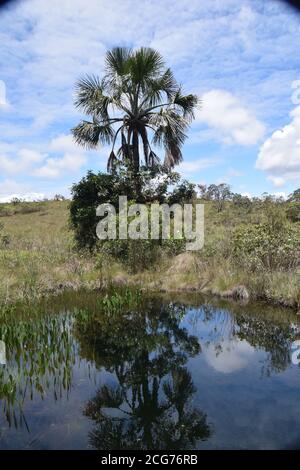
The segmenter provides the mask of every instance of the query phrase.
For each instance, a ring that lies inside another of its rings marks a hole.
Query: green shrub
[[[97,245],[101,251],[111,256],[125,265],[128,270],[135,273],[139,271],[147,269],[154,265],[164,255],[175,255],[184,250],[186,241],[183,236],[181,239],[174,238],[173,225],[172,218],[170,222],[170,235],[168,239],[151,239],[150,212],[150,206],[148,206],[148,239],[124,239],[106,240],[102,241],[98,240]],[[116,226],[118,229],[119,223],[119,217],[117,214],[116,219]],[[128,223],[130,224],[135,217],[128,217]],[[160,231],[161,229],[161,218],[160,220]],[[133,204],[134,200],[130,203]]]
[[[99,219],[96,215],[96,207],[103,203],[111,203],[118,211],[119,197],[126,195],[129,201],[137,201],[142,203],[153,202],[163,203],[168,201],[168,189],[169,185],[178,183],[180,177],[177,173],[168,171],[164,167],[157,165],[154,169],[141,169],[139,174],[142,191],[136,195],[136,190],[132,180],[132,176],[126,168],[119,168],[118,171],[111,174],[101,173],[95,174],[90,171],[79,183],[73,185],[72,190],[72,200],[70,204],[70,223],[75,235],[75,239],[78,247],[91,249],[95,247],[97,243],[96,228]],[[176,201],[181,202],[183,197],[192,197],[194,185],[184,183],[175,191]]]
[[[294,227],[287,224],[284,224],[275,228],[269,223],[241,226],[234,232],[233,239],[233,253],[237,262],[253,270],[259,270],[263,269],[270,270],[274,269],[279,270],[286,270],[294,268],[300,264],[300,235]]]
[[[169,194],[168,203],[171,205],[177,203],[181,204],[182,203],[187,203],[193,201],[196,197],[196,193],[195,189],[196,185],[187,181],[188,180],[184,180],[176,186],[175,187],[170,195]]]
[[[129,200],[133,196],[130,192],[130,188],[124,186],[124,182],[117,175],[101,173],[95,174],[90,171],[79,183],[73,185],[72,190],[72,194],[73,198],[70,205],[70,222],[75,234],[75,239],[79,248],[93,248],[96,244],[97,240],[96,231],[96,226],[99,220],[96,214],[96,210],[97,206],[103,203],[110,203],[117,207],[119,195],[128,194]]]
[[[288,207],[286,212],[287,216],[288,219],[293,222],[300,222],[300,202],[292,202],[294,203],[290,203]]]

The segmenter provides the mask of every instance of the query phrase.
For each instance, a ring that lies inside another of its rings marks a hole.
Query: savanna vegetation
[[[258,199],[233,193],[227,184],[196,185],[184,180],[174,170],[174,166],[182,161],[182,146],[199,100],[195,95],[185,94],[161,56],[152,49],[142,48],[134,52],[125,48],[116,48],[107,53],[104,77],[90,76],[80,79],[76,86],[75,106],[89,116],[88,120],[84,119],[72,130],[75,141],[80,145],[91,149],[103,144],[110,147],[106,173],[89,173],[72,187],[72,201],[66,201],[60,194],[50,201],[30,203],[14,200],[9,204],[0,204],[0,295],[2,304],[16,299],[31,300],[45,293],[52,293],[64,288],[83,288],[102,289],[111,283],[140,285],[147,289],[160,290],[193,290],[242,299],[261,299],[300,309],[300,188],[292,193],[287,201],[264,194]],[[168,239],[112,240],[100,241],[96,235],[97,218],[96,209],[100,203],[111,203],[117,208],[119,195],[126,195],[130,204],[137,202],[149,205],[154,202],[171,204],[200,203],[205,204],[205,245],[201,251],[185,252],[186,239],[178,239],[172,229]]]
[[[202,202],[205,206],[205,244],[202,250],[195,252],[185,252],[185,242],[171,237],[163,242],[147,240],[94,241],[96,219],[95,208],[99,199],[86,199],[86,205],[78,206],[77,196],[80,188],[94,186],[114,176],[91,174],[74,187],[74,198],[72,202],[60,200],[28,203],[22,202],[0,205],[1,304],[7,303],[16,299],[31,300],[47,293],[55,293],[65,288],[79,289],[83,287],[91,289],[100,289],[112,283],[134,285],[139,285],[150,290],[177,291],[175,290],[207,292],[224,296],[243,297],[244,291],[235,288],[244,285],[251,299],[262,299],[300,309],[300,299],[300,223],[295,215],[294,208],[299,202],[299,192],[295,191],[286,202],[268,195],[252,199],[231,193],[219,211],[219,201],[207,193],[200,198],[193,195],[193,202]],[[163,194],[166,200],[184,193],[190,198],[191,185],[179,181],[172,190]],[[81,218],[88,224],[93,242],[80,239]]]

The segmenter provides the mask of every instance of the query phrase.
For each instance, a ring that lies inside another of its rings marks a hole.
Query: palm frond
[[[153,137],[153,141],[154,145],[163,145],[165,149],[166,154],[164,163],[167,167],[171,168],[182,161],[181,147],[186,139],[186,132],[188,125],[188,121],[175,110],[171,108],[161,110],[159,113],[151,116],[149,123],[155,127],[155,131]]]
[[[197,95],[190,94],[188,95],[182,95],[180,88],[175,94],[173,98],[173,104],[174,104],[181,109],[183,113],[183,117],[189,120],[190,121],[195,118],[194,117],[194,113],[195,109],[199,103],[199,99],[198,99]]]
[[[75,105],[93,118],[89,121],[82,120],[72,131],[75,141],[86,148],[95,148],[99,143],[106,144],[112,144],[112,151],[108,160],[108,169],[112,171],[119,159],[134,164],[135,171],[139,169],[141,157],[138,139],[142,140],[144,159],[147,167],[152,167],[158,163],[159,159],[152,149],[149,142],[149,134],[153,132],[152,144],[165,147],[165,164],[170,168],[179,163],[182,159],[181,149],[186,137],[186,132],[189,124],[194,117],[194,113],[198,102],[197,95],[184,95],[175,79],[171,70],[167,68],[160,53],[150,48],[143,48],[133,51],[129,48],[113,48],[106,56],[105,74],[102,80],[94,76],[86,76],[77,82],[76,87]],[[122,140],[118,150],[114,154],[115,142]],[[118,129],[113,127],[117,124],[121,125]]]
[[[118,148],[117,156],[122,157],[123,161],[129,161],[130,159],[130,146],[127,141],[125,135],[123,131],[121,133],[121,145],[119,149]]]
[[[78,81],[75,86],[75,106],[83,111],[87,114],[96,115],[104,120],[108,120],[108,107],[113,101],[111,97],[105,94],[105,83],[97,77],[93,76],[86,76]]]
[[[74,127],[71,131],[73,135],[75,142],[80,145],[88,149],[96,148],[99,143],[104,145],[112,142],[114,135],[114,131],[109,124],[103,125],[96,124],[98,122],[81,121],[78,126]]]
[[[160,160],[158,156],[151,150],[149,154],[148,162],[148,166],[151,168],[159,164]]]
[[[112,172],[115,168],[116,164],[118,160],[113,150],[112,150],[109,156],[107,163],[107,170],[108,172]]]
[[[171,99],[174,95],[178,89],[178,85],[173,75],[172,71],[168,68],[163,74],[157,77],[148,79],[145,84],[144,91],[145,96],[143,102],[143,108],[150,108],[160,103],[163,98],[164,93],[166,95],[167,99]]]
[[[132,50],[130,48],[122,47],[114,47],[111,51],[107,52],[105,61],[106,63],[106,75],[112,78],[115,76],[125,76],[128,72],[128,66],[129,66],[128,62],[132,54]]]
[[[142,86],[146,84],[148,79],[153,78],[162,73],[165,65],[163,58],[160,53],[151,48],[143,47],[136,51],[132,54],[128,61],[130,70],[130,74],[133,84],[139,84]]]

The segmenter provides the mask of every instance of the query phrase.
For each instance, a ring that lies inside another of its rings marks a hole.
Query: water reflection
[[[198,339],[180,325],[184,312],[184,308],[171,304],[165,306],[153,301],[144,313],[139,311],[113,314],[107,313],[102,315],[100,320],[77,325],[76,334],[81,346],[81,352],[86,358],[94,360],[99,368],[103,367],[114,375],[116,381],[109,386],[103,385],[85,407],[85,414],[96,423],[96,427],[90,434],[90,445],[99,449],[134,449],[138,448],[155,449],[178,449],[194,447],[198,440],[206,439],[212,434],[205,414],[191,403],[195,390],[190,372],[184,367],[188,359],[199,354],[201,349]]]
[[[239,339],[248,341],[246,342],[257,349],[263,349],[267,354],[262,369],[262,374],[269,375],[283,371],[291,365],[291,346],[292,342],[300,338],[300,325],[293,322],[282,322],[278,323],[270,322],[269,318],[261,315],[240,313],[235,316],[235,322],[238,329],[236,334]]]
[[[54,401],[61,399],[64,393],[68,395],[70,391],[72,379],[72,369],[75,359],[75,348],[71,331],[72,319],[67,316],[44,316],[40,319],[26,320],[15,318],[2,320],[0,324],[0,338],[5,341],[7,364],[0,366],[0,399],[2,403],[3,414],[9,426],[17,428],[24,426],[29,433],[29,426],[22,407],[28,399],[32,401],[38,397],[43,398],[46,393],[52,393]]]
[[[205,328],[205,337],[206,355],[211,365],[223,372],[230,372],[240,369],[247,364],[249,357],[256,351],[261,350],[266,353],[262,359],[261,374],[267,376],[285,371],[291,364],[291,346],[293,342],[300,338],[300,328],[299,319],[290,311],[282,309],[275,309],[259,304],[250,305],[246,307],[222,302],[218,304],[205,304],[196,310],[192,309],[193,313],[190,317],[190,323],[195,329],[199,328],[199,336]]]
[[[107,302],[108,308],[100,308],[99,296],[85,296],[75,299],[78,310],[70,303],[69,308],[56,306],[51,313],[49,308],[25,315],[0,315],[0,340],[5,341],[7,365],[0,365],[0,398],[2,413],[0,420],[0,448],[23,448],[30,445],[29,433],[43,437],[44,441],[38,440],[36,446],[47,447],[49,442],[46,430],[56,425],[55,417],[60,413],[61,432],[55,426],[51,446],[60,446],[64,423],[78,422],[76,428],[71,427],[69,436],[63,435],[68,448],[83,448],[87,445],[99,449],[178,449],[197,448],[212,442],[222,435],[221,445],[233,446],[230,439],[233,431],[227,427],[233,418],[232,409],[237,423],[241,420],[243,432],[252,429],[239,390],[247,390],[250,400],[257,403],[257,412],[265,412],[262,428],[266,434],[278,428],[278,442],[286,442],[286,432],[274,424],[277,416],[283,416],[287,426],[293,426],[295,443],[300,433],[300,424],[295,417],[300,380],[299,367],[291,365],[291,344],[300,337],[299,318],[287,311],[256,305],[240,306],[236,304],[218,303],[160,297],[147,298],[136,305],[132,304]],[[272,413],[266,404],[270,403],[270,396],[278,400],[277,413]],[[218,397],[219,409],[212,406],[214,397]],[[228,419],[222,415],[226,408]],[[281,381],[272,381],[279,376]],[[61,413],[67,407],[66,415]]]

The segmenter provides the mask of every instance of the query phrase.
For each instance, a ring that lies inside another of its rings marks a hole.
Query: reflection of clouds
[[[226,340],[220,343],[221,348],[214,344],[209,345],[203,352],[209,365],[213,367],[216,371],[224,373],[231,373],[244,368],[248,365],[249,360],[249,356],[253,355],[254,348],[245,341],[232,341]]]

